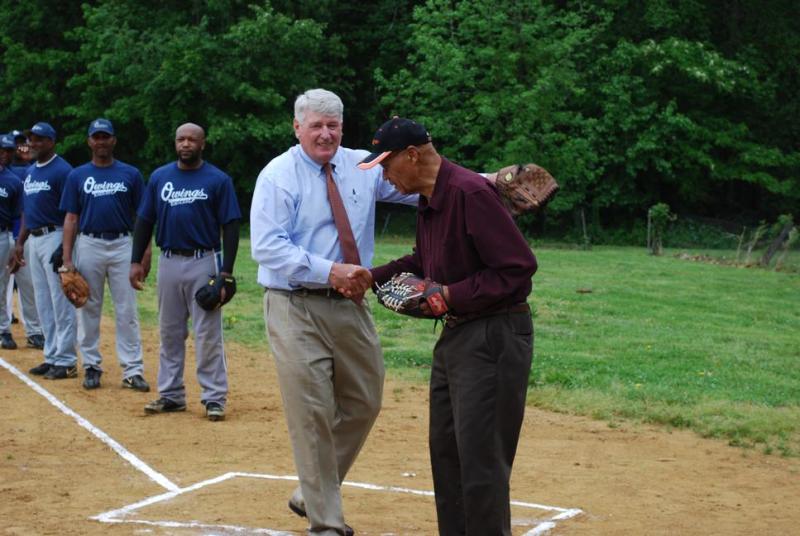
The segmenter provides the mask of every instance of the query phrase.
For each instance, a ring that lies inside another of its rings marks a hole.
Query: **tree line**
[[[664,201],[674,210],[749,223],[796,211],[800,197],[800,35],[800,3],[792,0],[606,0],[602,1],[488,0],[378,0],[371,2],[316,0],[187,0],[109,0],[80,3],[37,0],[22,2],[0,1],[0,130],[24,129],[43,119],[59,129],[59,152],[76,164],[88,159],[85,140],[88,121],[100,116],[112,119],[119,133],[118,157],[140,167],[146,173],[173,157],[174,128],[187,120],[205,126],[208,134],[207,158],[232,174],[245,211],[260,168],[295,142],[291,127],[293,97],[311,87],[324,87],[338,93],[345,102],[345,146],[367,148],[375,127],[393,114],[416,118],[428,127],[441,153],[468,167],[487,171],[508,163],[534,161],[551,171],[563,188],[548,210],[549,222],[569,222],[577,210],[584,210],[594,222],[611,227],[643,218],[651,205]]]

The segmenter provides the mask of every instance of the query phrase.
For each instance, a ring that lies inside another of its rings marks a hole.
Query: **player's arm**
[[[154,226],[154,222],[139,217],[136,221],[134,228],[130,273],[129,278],[131,284],[134,289],[139,290],[143,290],[143,282],[147,275],[142,263],[145,252],[150,247],[150,243]]]
[[[29,235],[29,230],[25,223],[24,213],[20,213],[20,228],[18,237],[12,254],[9,259],[8,266],[10,273],[16,273],[21,267],[25,265],[24,254],[24,245]]]
[[[150,273],[152,261],[152,242],[149,237],[146,240],[146,247],[142,256],[140,264],[142,265],[143,269],[143,278],[146,279]],[[138,221],[137,217],[134,222]],[[134,225],[135,228],[135,222]]]
[[[63,240],[62,244],[63,254],[63,266],[70,271],[74,271],[75,267],[73,262],[72,255],[77,234],[79,215],[72,212],[67,212],[65,218],[63,226]]]
[[[222,226],[223,251],[223,255],[221,271],[221,275],[232,275],[236,256],[238,252],[240,225],[240,220],[236,219],[227,223]]]

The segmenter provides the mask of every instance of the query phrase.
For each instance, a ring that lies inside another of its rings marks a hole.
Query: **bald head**
[[[200,126],[196,124],[192,123],[184,123],[177,128],[176,133],[176,138],[183,134],[190,134],[196,136],[200,138],[205,139],[205,133],[204,129]]]
[[[202,164],[202,152],[205,146],[205,132],[203,128],[193,123],[185,123],[178,127],[176,131],[175,144],[176,151],[178,158],[178,166],[182,169],[194,169],[199,168]]]

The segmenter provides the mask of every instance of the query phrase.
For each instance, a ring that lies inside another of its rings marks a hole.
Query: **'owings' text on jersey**
[[[127,233],[132,231],[134,219],[144,191],[144,183],[140,170],[123,162],[115,160],[111,166],[100,167],[90,162],[74,169],[68,177],[60,206],[64,211],[80,215],[79,230],[84,233]]]
[[[220,250],[220,227],[234,220],[242,218],[230,176],[208,162],[204,162],[200,168],[193,170],[182,170],[173,162],[157,169],[152,174],[138,212],[139,217],[151,222],[157,221],[156,242],[161,249],[188,249]]]

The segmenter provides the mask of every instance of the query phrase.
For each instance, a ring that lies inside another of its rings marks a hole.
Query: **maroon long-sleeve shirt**
[[[413,253],[372,270],[374,281],[380,285],[397,273],[410,272],[449,286],[449,307],[456,315],[490,310],[525,301],[532,288],[531,279],[537,268],[536,258],[507,210],[502,204],[494,187],[482,176],[443,159],[431,198],[420,196],[417,218],[416,243]]]

